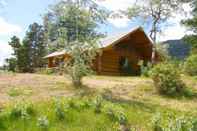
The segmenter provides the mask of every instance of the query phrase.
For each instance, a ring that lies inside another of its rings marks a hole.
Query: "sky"
[[[47,10],[49,6],[58,2],[58,0],[0,0],[0,13],[0,66],[4,64],[4,60],[7,58],[11,57],[12,51],[11,47],[7,44],[11,36],[15,35],[19,37],[21,39],[24,37],[25,33],[28,28],[28,26],[34,22],[38,22],[38,23],[42,24],[42,16]],[[123,18],[110,19],[109,17],[108,21],[108,25],[102,26],[100,30],[107,33],[109,35],[129,30],[137,26],[141,26],[142,22],[138,21],[131,21],[127,18],[125,17],[121,17]],[[159,41],[163,41],[171,39],[179,39],[183,37],[185,35],[186,31],[185,27],[181,26],[180,23],[182,16],[183,18],[182,14],[175,14],[174,17],[169,20],[170,26],[166,27],[166,28],[163,32],[163,34],[159,36]],[[119,10],[122,10],[127,8],[134,3],[135,0],[100,0],[99,4],[110,10],[115,12]],[[184,5],[184,9],[185,9],[189,11],[192,9],[188,5]]]

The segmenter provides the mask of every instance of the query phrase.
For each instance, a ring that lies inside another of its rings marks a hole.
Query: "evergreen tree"
[[[19,38],[15,36],[12,37],[10,43],[9,41],[9,45],[13,48],[14,53],[12,55],[15,57],[13,58],[7,59],[8,66],[10,66],[10,69],[13,71],[26,72],[34,72],[34,69],[43,67],[45,63],[43,58],[46,54],[46,44],[44,35],[44,31],[43,26],[40,25],[36,23],[34,23],[29,26],[29,30],[27,31],[24,39],[21,45]],[[16,69],[13,69],[14,68]]]
[[[192,48],[192,53],[197,54],[197,0],[192,0],[191,5],[193,9],[191,14],[192,14],[193,17],[186,20],[183,20],[182,22],[188,29],[188,30],[193,32],[192,35],[187,35],[183,38],[187,41],[187,43],[191,44]]]
[[[35,68],[38,68],[43,67],[44,63],[43,57],[46,55],[46,44],[44,36],[44,31],[43,26],[40,25],[36,23],[34,23],[29,26],[29,30],[26,33],[26,35],[23,41],[23,47],[21,48],[21,52],[23,52],[22,57],[24,58],[23,63],[24,61],[24,71],[27,72],[33,72]]]
[[[13,58],[6,59],[7,65],[8,63],[8,70],[13,71],[21,71],[21,56],[20,58],[21,53],[20,51],[22,46],[20,42],[20,40],[17,36],[13,36],[13,38],[12,36],[10,42],[8,42],[10,46],[11,46],[13,50],[13,54],[11,54],[15,57]]]

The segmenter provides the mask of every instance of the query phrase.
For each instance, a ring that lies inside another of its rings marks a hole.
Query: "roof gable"
[[[134,34],[134,37],[139,37],[138,36],[137,32],[138,32],[142,33],[140,34],[143,35],[143,40],[146,41],[148,42],[146,43],[152,44],[152,42],[149,38],[144,31],[142,27],[138,27],[136,28],[135,28],[130,31],[125,32],[116,34],[111,36],[106,37],[102,39],[100,39],[98,43],[101,49],[107,49],[111,48],[121,41],[130,36],[133,34]],[[44,57],[44,58],[48,58],[62,55],[66,54],[66,52],[64,49],[63,51],[57,52],[55,52]],[[138,38],[138,42],[139,40],[142,41],[142,38]],[[136,36],[135,35],[136,33]]]

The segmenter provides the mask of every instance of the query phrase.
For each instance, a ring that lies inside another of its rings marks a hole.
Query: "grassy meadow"
[[[69,78],[63,76],[32,74],[25,74],[1,73],[0,78],[0,90],[1,94],[0,97],[1,108],[0,117],[0,130],[5,131],[38,131],[40,130],[55,131],[115,131],[124,130],[120,127],[119,123],[125,122],[128,127],[136,131],[150,131],[154,129],[153,121],[154,117],[160,114],[164,124],[169,125],[166,121],[169,115],[180,117],[184,116],[187,118],[197,118],[197,99],[196,95],[197,91],[197,79],[193,77],[183,76],[182,78],[188,86],[194,93],[193,97],[179,97],[173,98],[159,95],[153,86],[152,80],[148,78],[134,77],[118,77],[96,76],[87,77],[83,79],[84,87],[83,89],[75,89],[72,85]]]

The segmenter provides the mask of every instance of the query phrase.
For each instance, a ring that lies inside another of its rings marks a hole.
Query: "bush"
[[[49,121],[46,116],[41,116],[43,117],[39,117],[37,121],[37,125],[40,129],[44,130],[48,130],[49,126]]]
[[[197,76],[197,55],[191,55],[191,56],[187,58],[184,64],[184,71],[188,74],[192,76]]]
[[[95,102],[94,101],[95,109],[95,113],[101,113],[102,104],[103,102],[103,98],[101,96],[97,96]]]
[[[186,88],[184,87],[186,87],[182,80],[181,79],[181,74],[179,69],[174,65],[170,63],[163,63],[156,65],[151,71],[151,76],[154,82],[154,84],[156,88],[161,94],[170,95],[175,95],[180,94],[184,92]]]
[[[66,112],[66,108],[64,107],[64,103],[60,100],[56,100],[55,103],[55,116],[56,116],[58,120],[63,120],[65,117]]]
[[[194,122],[193,118],[186,118],[185,116],[177,117],[173,115],[168,115],[167,119],[163,119],[165,118],[163,116],[162,118],[160,114],[156,114],[153,118],[152,120],[153,128],[154,131],[196,131],[196,128],[194,126]]]
[[[137,64],[140,66],[141,72],[141,76],[148,77],[150,76],[150,70],[152,69],[152,65],[149,61],[146,66],[145,64],[144,66],[144,62],[142,61],[141,61]]]

